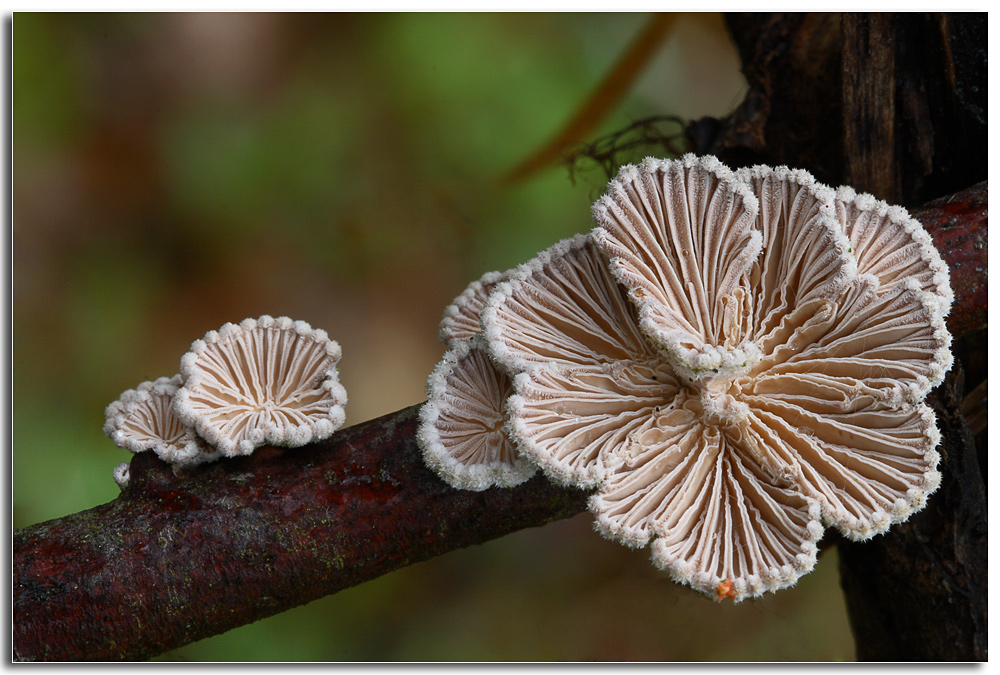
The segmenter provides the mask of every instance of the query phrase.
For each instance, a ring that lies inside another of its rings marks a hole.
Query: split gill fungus
[[[196,340],[181,360],[181,374],[185,381],[175,397],[174,406],[177,416],[225,456],[245,455],[265,444],[295,447],[328,437],[344,423],[347,394],[338,379],[336,366],[341,356],[341,348],[320,329],[314,329],[305,322],[282,317],[276,319],[265,315],[256,320],[248,319],[238,324],[226,324],[218,331],[209,331],[202,340]]]
[[[479,424],[480,435],[495,434],[502,387],[476,389],[475,378],[452,377],[470,353],[514,383],[506,404],[506,435],[520,454],[556,482],[595,491],[588,504],[601,534],[632,547],[651,546],[653,564],[711,598],[740,600],[790,586],[816,564],[816,543],[828,526],[857,541],[874,536],[922,507],[939,482],[935,415],[922,400],[951,366],[950,337],[943,322],[952,302],[948,271],[926,233],[905,211],[845,188],[834,191],[803,171],[759,166],[734,173],[713,157],[686,156],[676,161],[653,159],[622,169],[592,210],[597,226],[591,233],[560,242],[509,273],[490,278],[479,320],[482,331],[448,355],[431,378],[424,427],[445,415],[464,415],[475,406],[466,401],[488,398],[492,425]],[[464,485],[429,457],[427,462],[456,487],[484,490],[484,480]],[[426,453],[432,455],[436,440],[428,430],[420,436]]]
[[[105,412],[106,419],[104,431],[115,444],[134,453],[151,450],[162,460],[173,465],[188,467],[217,459],[220,455],[212,448],[176,415],[173,408],[174,398],[182,383],[180,374],[140,384],[137,388],[123,393],[119,399],[108,406]],[[120,465],[114,472],[115,480],[122,488],[128,481],[127,464],[124,469]]]
[[[229,323],[192,343],[191,351],[181,358],[180,374],[143,383],[107,407],[104,431],[119,447],[135,452],[150,450],[178,471],[231,456],[246,455],[263,444],[296,447],[331,436],[345,421],[346,392],[338,379],[337,365],[341,355],[340,346],[323,332],[304,322],[266,315],[236,324]],[[116,482],[124,489],[130,477],[127,463],[112,471]]]

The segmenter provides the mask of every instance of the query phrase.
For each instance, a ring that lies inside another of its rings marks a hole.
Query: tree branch
[[[150,452],[133,457],[130,483],[119,497],[106,505],[16,531],[13,546],[13,655],[20,660],[138,660],[264,618],[416,562],[524,528],[571,516],[585,509],[586,492],[556,487],[540,476],[516,488],[473,492],[453,490],[425,467],[414,439],[419,405],[341,431],[329,440],[293,450],[260,447],[252,456],[208,464],[180,477]]]
[[[988,291],[987,282],[988,183],[985,181],[959,192],[931,201],[919,209],[912,210],[912,214],[930,234],[936,247],[949,267],[955,301],[946,322],[954,338],[959,339],[978,330],[986,328]]]
[[[253,456],[217,462],[177,475],[150,452],[132,458],[130,484],[116,500],[102,506],[18,530],[13,537],[13,650],[17,660],[140,660],[263,618],[433,556],[573,515],[585,510],[587,493],[555,486],[539,476],[516,488],[470,492],[451,489],[425,467],[415,440],[418,405],[342,430],[328,440],[297,449],[259,448]],[[957,298],[949,323],[956,336],[986,325],[986,186],[985,182],[914,213],[925,223],[952,269]]]

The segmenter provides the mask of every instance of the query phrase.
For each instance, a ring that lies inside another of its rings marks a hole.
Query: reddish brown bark
[[[986,327],[987,289],[987,226],[988,186],[986,181],[958,193],[932,201],[911,213],[931,235],[937,248],[948,263],[951,275],[951,285],[955,295],[955,302],[946,322],[954,338],[960,338],[972,332]]]
[[[476,493],[451,489],[425,467],[414,440],[418,405],[342,431],[326,441],[290,451],[263,447],[249,457],[210,464],[178,477],[151,453],[136,454],[131,463],[131,481],[123,494],[109,504],[17,531],[13,543],[13,645],[15,660],[140,660],[259,619],[436,555],[575,514],[585,509],[585,492],[556,487],[540,477],[514,489],[497,489]]]

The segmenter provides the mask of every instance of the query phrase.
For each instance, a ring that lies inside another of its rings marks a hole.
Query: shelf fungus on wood
[[[520,450],[555,481],[596,490],[589,503],[602,534],[633,547],[650,545],[655,565],[712,598],[740,600],[789,586],[813,568],[824,527],[833,527],[851,539],[868,539],[920,509],[938,484],[938,435],[932,410],[921,401],[951,366],[950,338],[943,321],[952,300],[947,269],[921,226],[902,210],[844,188],[836,192],[799,169],[760,167],[733,172],[714,158],[689,156],[673,161],[652,159],[623,168],[594,207],[595,231],[553,246],[497,284],[481,313],[488,353],[515,378],[508,406],[510,435]]]
[[[446,310],[440,326],[439,336],[449,349],[430,376],[427,385],[428,400],[421,409],[418,439],[425,461],[445,482],[459,489],[479,491],[494,487],[513,487],[531,478],[537,470],[534,464],[520,454],[509,438],[506,426],[505,404],[513,389],[512,380],[505,371],[494,366],[487,354],[480,330],[480,312],[493,288],[508,277],[509,273],[490,272],[468,286]]]
[[[175,396],[174,409],[178,417],[225,456],[245,455],[265,444],[296,447],[328,437],[344,423],[347,394],[338,380],[337,364],[341,356],[341,348],[320,329],[312,329],[309,324],[284,317],[274,318],[265,315],[256,320],[246,319],[238,325],[227,323],[218,331],[209,331],[203,339],[195,341],[181,360],[181,373],[184,383]]]

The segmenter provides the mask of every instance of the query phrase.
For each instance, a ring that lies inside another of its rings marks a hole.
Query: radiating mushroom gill
[[[589,243],[578,238],[557,244],[519,268],[486,302],[482,321],[491,356],[516,377],[509,408],[511,434],[520,449],[557,482],[597,490],[589,503],[601,533],[634,547],[652,543],[653,561],[676,579],[714,597],[737,600],[790,586],[813,566],[824,526],[832,526],[851,539],[869,538],[922,507],[939,482],[934,413],[921,401],[950,367],[950,340],[943,319],[951,299],[947,271],[923,230],[901,209],[819,184],[805,171],[759,166],[733,173],[714,159],[689,156],[674,161],[651,159],[622,169],[592,210],[597,224]]]
[[[151,449],[162,460],[181,466],[190,466],[217,459],[218,454],[198,437],[192,427],[183,423],[173,410],[174,399],[181,383],[180,375],[140,384],[136,389],[124,392],[120,398],[107,407],[104,431],[118,446],[137,453]]]
[[[321,330],[313,330],[308,324],[285,317],[274,318],[265,315],[256,320],[248,319],[238,325],[228,324],[192,344],[192,350],[181,359],[181,371],[185,381],[173,402],[177,415],[226,456],[248,454],[264,443],[294,447],[327,437],[343,424],[345,417],[346,392],[338,379],[337,367],[341,354],[340,347]]]

